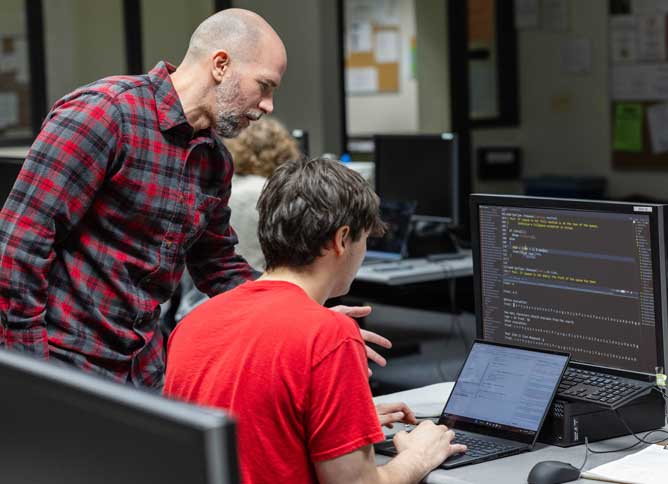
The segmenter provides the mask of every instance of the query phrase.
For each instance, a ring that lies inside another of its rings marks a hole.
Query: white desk
[[[546,460],[555,460],[567,462],[579,468],[585,457],[584,444],[568,448],[561,448],[537,443],[533,451],[491,461],[448,470],[439,469],[434,471],[425,479],[425,483],[464,484],[479,484],[483,483],[506,484],[518,484],[525,483],[530,470],[536,463]],[[404,401],[419,415],[439,415],[452,388],[453,382],[448,382],[374,398],[375,403]],[[632,450],[605,454],[589,454],[585,470],[622,457],[645,446],[642,444]],[[627,446],[636,442],[632,435],[590,444],[595,450],[610,450]],[[390,458],[385,456],[375,456],[378,463],[385,463]],[[599,481],[581,479],[571,482],[593,484]],[[662,434],[654,434],[649,440],[658,440],[662,438]],[[388,435],[394,432],[402,425],[396,425],[394,430],[384,429]]]
[[[462,258],[433,261],[423,258],[407,259],[395,262],[388,262],[365,265],[361,266],[356,276],[357,281],[377,283],[391,285],[397,285],[451,279],[473,275],[473,263],[472,256],[469,250]]]

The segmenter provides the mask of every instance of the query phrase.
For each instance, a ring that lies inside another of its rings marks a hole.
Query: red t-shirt
[[[177,326],[169,341],[166,378],[164,394],[203,405],[228,409],[237,418],[238,450],[242,478],[244,483],[298,483],[317,482],[313,462],[332,459],[384,439],[373,403],[367,379],[367,363],[364,345],[356,323],[348,317],[328,310],[309,298],[301,288],[291,283],[278,281],[257,281],[246,283],[197,307]]]

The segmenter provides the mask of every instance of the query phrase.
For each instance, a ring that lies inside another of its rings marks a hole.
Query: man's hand
[[[436,425],[432,421],[426,420],[421,423],[414,430],[409,433],[402,431],[395,434],[393,441],[396,448],[399,453],[406,452],[414,453],[416,458],[418,458],[431,469],[435,468],[452,455],[465,452],[467,450],[466,446],[459,444],[450,444],[455,436],[454,432],[450,430],[444,425]]]
[[[369,306],[361,306],[353,307],[341,305],[330,308],[333,311],[341,313],[353,318],[358,318],[367,316],[373,309]],[[367,343],[373,343],[388,349],[392,347],[391,341],[371,331],[360,329],[360,332],[363,340]],[[387,364],[386,359],[366,344],[366,349],[367,357],[372,361],[383,367]],[[370,377],[373,374],[370,368],[368,371]]]
[[[412,410],[403,402],[395,402],[391,403],[384,403],[375,405],[380,424],[389,428],[393,428],[393,423],[397,422],[401,422],[409,424],[417,424],[416,418]]]

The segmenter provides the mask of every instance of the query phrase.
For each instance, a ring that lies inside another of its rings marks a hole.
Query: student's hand
[[[401,422],[409,424],[417,424],[416,418],[412,410],[403,402],[395,402],[391,403],[384,403],[375,405],[380,424],[389,428],[393,428],[393,423],[397,422]]]
[[[396,448],[399,453],[407,452],[413,454],[431,469],[435,468],[451,455],[465,452],[467,450],[466,446],[459,444],[450,444],[455,436],[454,432],[450,430],[444,425],[437,425],[428,420],[422,422],[409,433],[402,431],[395,434],[393,441]]]
[[[353,318],[366,317],[373,309],[369,306],[363,306],[353,307],[340,305],[330,308],[332,311],[339,312]],[[367,343],[373,343],[388,349],[392,347],[391,341],[371,331],[360,329],[360,332],[363,340]],[[372,361],[383,367],[386,365],[386,359],[366,344],[366,349],[367,357]],[[369,368],[368,372],[370,377],[372,375],[372,371]]]

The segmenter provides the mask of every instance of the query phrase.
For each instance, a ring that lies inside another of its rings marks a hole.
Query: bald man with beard
[[[193,33],[186,55],[178,68],[161,61],[146,75],[109,77],[82,87],[58,100],[48,114],[0,215],[0,348],[31,353],[39,358],[61,361],[124,383],[160,389],[164,376],[163,336],[158,328],[160,305],[171,297],[186,265],[198,288],[211,297],[259,275],[235,252],[236,236],[229,223],[228,201],[233,170],[230,156],[220,137],[233,137],[255,120],[273,111],[273,92],[280,84],[287,65],[286,49],[275,30],[257,14],[241,9],[227,9],[204,20]],[[366,314],[370,308],[341,309],[354,316]],[[387,340],[368,332],[364,339],[389,345]],[[382,363],[382,358],[367,348],[370,357]]]

